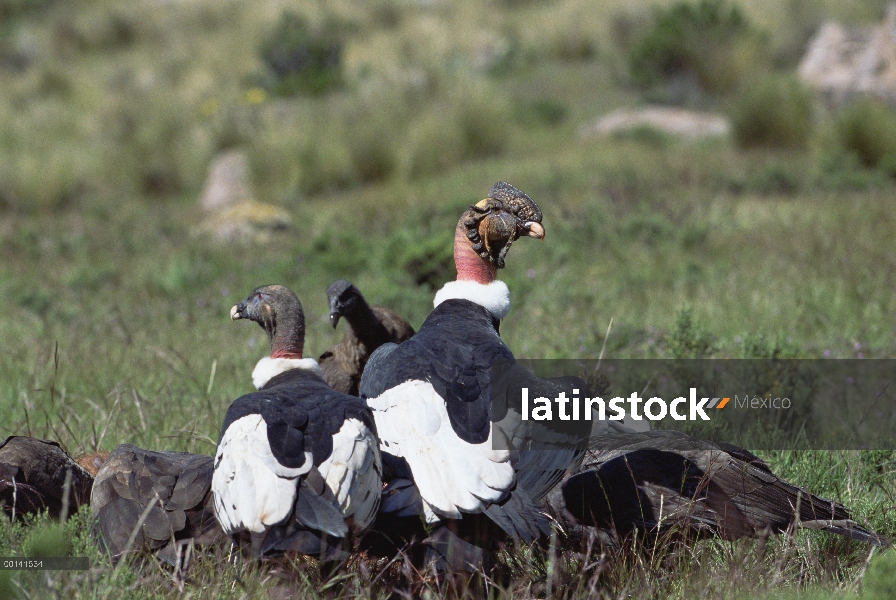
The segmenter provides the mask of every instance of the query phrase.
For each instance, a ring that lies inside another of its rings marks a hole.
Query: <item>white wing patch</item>
[[[429,382],[411,380],[389,390],[376,398],[366,400],[373,411],[382,450],[406,459],[424,502],[425,515],[427,522],[435,522],[443,518],[460,518],[462,512],[471,513],[482,512],[485,505],[502,499],[513,485],[515,478],[508,451],[492,449],[491,431],[488,439],[480,444],[471,444],[460,439],[451,426],[445,403]]]
[[[328,487],[336,499],[339,508],[346,519],[353,519],[355,526],[365,529],[372,523],[378,510],[382,486],[382,465],[376,436],[359,420],[352,418],[346,420],[340,430],[333,437],[333,453],[318,468]]]
[[[240,418],[233,422],[224,433],[216,451],[212,488],[215,513],[225,532],[229,534],[244,530],[260,534],[269,526],[279,523],[288,517],[292,511],[296,498],[297,478],[307,473],[312,467],[311,453],[305,452],[305,461],[301,468],[287,468],[280,464],[273,455],[267,437],[267,426],[259,413]]]

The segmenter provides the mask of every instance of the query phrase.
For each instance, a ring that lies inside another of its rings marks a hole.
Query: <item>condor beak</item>
[[[231,308],[230,313],[230,317],[232,321],[245,318],[243,312],[245,309],[245,305],[241,303],[236,305]]]
[[[338,298],[333,297],[329,299],[329,320],[333,328],[335,329],[340,319],[343,315],[343,307],[340,306]]]
[[[535,239],[543,240],[545,235],[545,231],[543,226],[539,223],[532,221],[524,223],[523,227],[525,228],[527,236],[537,238]]]

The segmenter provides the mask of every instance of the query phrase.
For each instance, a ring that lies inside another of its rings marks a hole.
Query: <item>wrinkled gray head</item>
[[[327,291],[330,313],[329,317],[332,327],[336,327],[340,318],[364,301],[360,292],[354,285],[347,281],[343,280],[337,280],[328,287]]]
[[[231,308],[230,315],[232,320],[245,319],[255,321],[268,333],[273,353],[301,354],[305,332],[304,315],[300,301],[294,292],[283,285],[267,285],[258,287],[245,299]]]

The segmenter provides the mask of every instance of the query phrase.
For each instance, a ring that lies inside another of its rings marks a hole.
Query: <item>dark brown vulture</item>
[[[231,310],[231,318],[254,320],[270,335],[270,355],[258,361],[251,377],[258,391],[241,396],[231,404],[224,419],[215,456],[212,484],[215,512],[225,533],[237,539],[250,541],[253,554],[260,557],[296,552],[334,561],[346,557],[357,535],[366,530],[376,517],[382,489],[382,468],[372,413],[360,398],[335,391],[324,382],[317,361],[302,357],[305,333],[303,310],[296,294],[282,285],[261,286]]]
[[[493,446],[492,394],[497,384],[491,379],[494,360],[518,367],[520,380],[552,397],[579,387],[586,394],[585,382],[577,378],[540,379],[522,369],[498,334],[498,325],[511,308],[508,286],[495,277],[513,241],[521,237],[544,238],[540,209],[529,196],[503,181],[493,185],[488,198],[464,211],[455,230],[454,251],[457,280],[448,283],[435,295],[435,308],[413,337],[400,345],[386,344],[375,351],[366,368],[359,388],[375,417],[387,484],[375,532],[368,536],[368,551],[374,554],[393,553],[390,543],[407,543],[425,536],[426,561],[435,561],[443,572],[489,568],[500,545],[506,540],[534,541],[550,531],[549,522],[536,505],[570,467],[579,464],[585,445],[548,451],[512,451]],[[421,520],[425,521],[428,534],[422,534]]]
[[[77,511],[79,506],[88,503],[94,478],[73,460],[58,443],[24,436],[9,436],[0,446],[0,503],[5,513],[13,518],[48,509],[50,515],[56,519],[64,509],[68,516]],[[69,478],[68,489],[66,494],[66,482]]]
[[[856,523],[843,505],[814,495],[777,477],[763,461],[748,451],[726,444],[697,439],[677,431],[652,431],[643,433],[609,434],[594,438],[579,470],[562,484],[559,494],[552,494],[552,506],[560,511],[564,508],[578,523],[595,527],[619,539],[637,532],[658,540],[667,532],[693,538],[716,536],[729,541],[744,537],[762,537],[796,527],[825,530],[876,545],[889,545],[888,541]]]
[[[342,316],[348,323],[344,338],[319,357],[319,363],[324,379],[330,387],[337,391],[357,396],[361,376],[370,355],[386,342],[400,343],[410,338],[415,332],[407,320],[388,308],[380,306],[370,306],[356,287],[348,281],[338,279],[328,287],[327,292],[330,310],[329,318],[334,329]]]
[[[210,488],[213,471],[213,457],[179,452],[160,452],[144,450],[128,444],[121,444],[113,451],[98,472],[91,496],[91,508],[102,538],[114,561],[118,559],[127,551],[150,550],[169,563],[175,564],[179,547],[190,543],[203,544],[212,542],[221,536],[221,529],[214,516]]]

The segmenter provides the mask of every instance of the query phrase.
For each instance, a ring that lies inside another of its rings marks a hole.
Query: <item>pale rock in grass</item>
[[[798,67],[798,75],[803,82],[824,94],[830,104],[840,106],[860,96],[876,97],[896,106],[896,4],[891,4],[882,23],[876,25],[860,27],[849,27],[833,22],[823,24],[810,41],[806,52]]]
[[[213,159],[200,199],[200,204],[203,210],[210,211],[217,210],[253,200],[248,159],[244,151],[238,150],[230,150],[221,153]]]
[[[727,135],[730,130],[729,121],[724,117],[713,113],[699,112],[663,106],[649,106],[638,109],[619,109],[581,127],[578,132],[580,137],[585,138],[597,135],[604,136],[611,135],[640,128],[648,128],[664,133],[688,139],[722,136]]]
[[[222,241],[265,241],[275,231],[289,229],[291,225],[291,218],[288,212],[279,207],[255,201],[252,188],[249,163],[245,152],[241,150],[230,150],[220,154],[212,161],[207,179],[200,198],[200,206],[205,214],[198,230],[203,233],[207,233]]]

